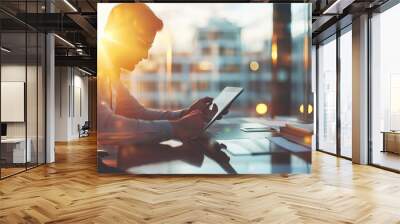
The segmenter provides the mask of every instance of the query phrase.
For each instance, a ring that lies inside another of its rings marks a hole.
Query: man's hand
[[[189,108],[184,111],[183,116],[184,116],[192,112],[192,111],[199,110],[204,113],[205,112],[207,111],[213,100],[213,98],[209,97],[204,97],[194,102]]]
[[[192,111],[199,110],[203,113],[204,119],[208,123],[214,116],[218,111],[218,108],[216,104],[212,105],[213,98],[209,97],[205,97],[200,99],[195,102],[187,109],[182,113],[182,117],[192,112]],[[218,121],[220,119],[229,112],[229,110],[230,104],[217,118]]]
[[[205,121],[203,113],[199,110],[193,110],[193,111],[175,121],[171,121],[174,136],[182,140],[189,140],[198,136],[203,133],[203,130],[205,126]]]

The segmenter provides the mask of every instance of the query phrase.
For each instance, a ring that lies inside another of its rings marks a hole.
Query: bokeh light
[[[268,111],[268,106],[264,103],[259,103],[258,105],[257,103],[256,110],[257,114],[261,115],[265,115]]]
[[[257,71],[259,68],[259,63],[256,61],[251,61],[249,65],[251,71]]]
[[[198,64],[198,68],[203,71],[208,71],[212,69],[212,64],[208,61],[202,61]]]
[[[311,114],[313,111],[313,106],[310,104],[308,104],[308,109],[307,110],[308,114]]]
[[[304,136],[304,138],[303,139],[305,144],[310,145],[311,145],[312,141],[312,140],[311,136]]]
[[[300,113],[304,113],[304,104],[301,104],[299,108]]]

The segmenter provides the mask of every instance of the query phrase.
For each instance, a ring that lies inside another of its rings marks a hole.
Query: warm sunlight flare
[[[117,42],[115,41],[112,34],[111,33],[102,31],[100,35],[99,36],[99,40],[101,41],[108,40],[106,41],[115,42],[113,43]]]
[[[263,103],[259,103],[258,105],[257,103],[256,110],[257,114],[261,115],[265,115],[268,111],[268,107],[267,105]]]
[[[166,34],[168,35],[165,35],[166,39],[166,65],[167,77],[170,78],[172,77],[172,54],[173,56],[172,41],[170,35]]]
[[[166,33],[165,37],[166,45],[166,58],[165,56],[166,62],[166,77],[167,75],[166,83],[168,94],[170,95],[174,94],[174,92],[172,88],[172,81],[171,83],[172,77],[172,60],[173,55],[172,42],[171,37],[169,33]]]
[[[277,42],[275,37],[273,37],[273,39],[271,49],[271,55],[272,63],[275,64],[277,63],[278,55],[278,49]]]

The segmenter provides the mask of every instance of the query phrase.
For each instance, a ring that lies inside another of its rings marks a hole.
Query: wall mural
[[[98,8],[98,123],[97,148],[98,171],[102,173],[163,174],[260,174],[283,173],[309,173],[311,168],[311,148],[313,132],[313,99],[311,89],[311,4],[228,3],[99,3]]]

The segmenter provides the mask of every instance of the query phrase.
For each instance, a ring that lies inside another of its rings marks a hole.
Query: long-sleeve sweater
[[[98,139],[99,143],[107,144],[128,143],[159,142],[173,137],[172,127],[170,121],[178,119],[183,111],[169,111],[149,109],[140,104],[119,81],[112,83],[105,77],[99,75],[98,79],[99,83],[98,88]]]

